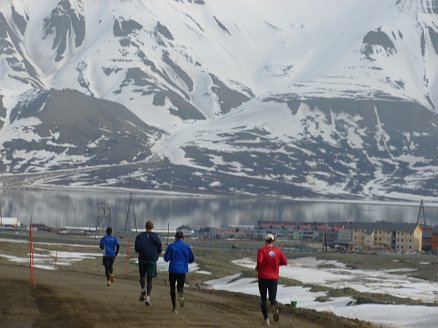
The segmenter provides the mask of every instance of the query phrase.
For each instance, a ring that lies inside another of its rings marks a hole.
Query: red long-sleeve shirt
[[[282,251],[278,247],[271,245],[266,245],[258,249],[257,260],[257,264],[256,269],[258,273],[258,278],[265,279],[279,279],[279,265],[287,265],[287,260]]]

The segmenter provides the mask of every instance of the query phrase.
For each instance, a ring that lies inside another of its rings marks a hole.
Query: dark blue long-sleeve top
[[[138,254],[138,259],[140,260],[153,261],[157,261],[159,256],[162,251],[162,244],[160,239],[156,233],[148,231],[138,234],[135,241],[135,250]]]

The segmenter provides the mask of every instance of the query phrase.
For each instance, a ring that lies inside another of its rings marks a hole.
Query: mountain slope
[[[85,166],[116,164],[143,160],[151,155],[150,146],[160,137],[163,132],[147,125],[126,108],[119,104],[94,98],[72,90],[50,90],[25,94],[12,110],[9,116],[9,124],[0,131],[0,136],[3,141],[2,158],[2,171],[36,172]]]
[[[98,174],[61,177],[51,183],[96,184],[159,189],[176,188],[184,191],[289,195],[312,197],[384,197],[405,198],[413,195],[435,197],[438,126],[438,0],[411,1],[407,0],[334,1],[329,5],[322,0],[295,1],[277,0],[274,4],[265,1],[163,0],[116,0],[111,2],[84,0],[48,0],[43,5],[29,0],[7,0],[0,3],[0,136],[1,168],[4,173],[42,172],[58,169],[86,167],[93,173],[93,165],[110,165],[162,158],[153,171],[155,187],[146,182],[150,173],[146,168],[119,167],[97,178]],[[53,134],[60,135],[55,147],[46,141]],[[77,123],[69,114],[76,111],[84,119]],[[118,140],[118,149],[101,140]],[[103,126],[107,127],[103,139],[98,139]],[[85,114],[75,105],[85,103]],[[41,105],[54,98],[49,108]],[[49,159],[61,155],[64,161]],[[50,122],[55,116],[62,124]],[[87,145],[96,143],[92,152]]]

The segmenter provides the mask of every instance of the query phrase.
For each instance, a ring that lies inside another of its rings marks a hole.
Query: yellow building
[[[353,248],[367,250],[375,249],[386,250],[392,250],[402,252],[422,251],[422,229],[420,225],[412,224],[404,224],[384,222],[376,222],[374,223],[354,223],[351,225],[352,233],[352,242]]]

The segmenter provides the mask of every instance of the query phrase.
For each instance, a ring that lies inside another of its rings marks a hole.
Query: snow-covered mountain
[[[78,185],[95,185],[178,191],[345,198],[435,198],[438,194],[438,0],[275,0],[42,0],[2,0],[0,6],[0,168],[4,178],[39,172],[39,183]]]

